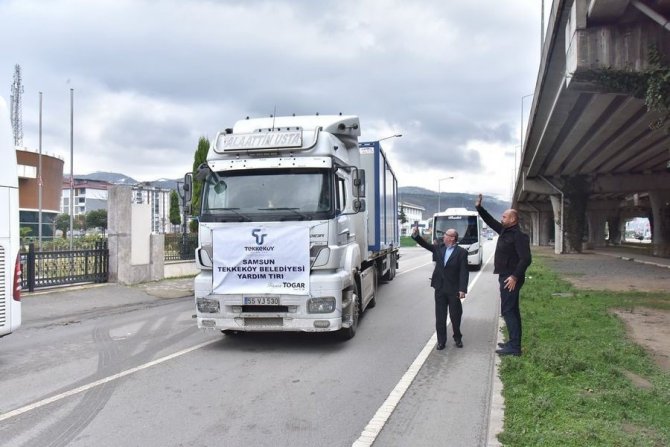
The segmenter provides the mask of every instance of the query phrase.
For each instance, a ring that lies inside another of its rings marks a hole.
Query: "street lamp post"
[[[397,134],[393,135],[378,139],[377,141],[379,142],[387,139],[394,138],[399,138],[403,136],[402,134]]]
[[[454,179],[453,175],[448,177],[442,178],[438,180],[438,212],[442,211],[441,210],[441,182],[444,180]]]

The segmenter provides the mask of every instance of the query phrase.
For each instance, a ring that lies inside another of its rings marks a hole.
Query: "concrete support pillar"
[[[539,244],[545,246],[550,245],[550,241],[554,239],[553,235],[554,229],[553,224],[552,213],[545,211],[541,211],[539,215],[539,223],[540,227],[539,236]]]
[[[151,210],[149,204],[139,203],[134,203],[132,187],[126,186],[114,186],[108,192],[108,236],[110,280],[124,284],[134,284],[162,279],[164,274],[163,235],[151,235]]]
[[[537,246],[540,245],[540,211],[528,213],[530,224],[530,233],[529,233],[531,241],[531,245]]]
[[[670,257],[670,191],[664,190],[662,191],[650,191],[649,195],[653,219],[652,233],[653,255],[663,257]]]
[[[607,245],[606,234],[607,211],[596,210],[598,211],[587,211],[586,215],[588,226],[588,232],[587,247],[590,248],[603,247]]]
[[[554,245],[556,254],[560,254],[564,252],[563,221],[563,201],[561,196],[551,195],[550,197],[553,211],[554,231],[555,236]]]

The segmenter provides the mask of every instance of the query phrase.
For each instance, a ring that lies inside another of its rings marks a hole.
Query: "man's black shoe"
[[[443,343],[438,343],[436,347],[436,350],[441,350],[445,349],[445,344]]]
[[[508,346],[507,347],[499,349],[495,351],[498,354],[502,356],[512,355],[513,356],[520,356],[522,351],[514,349]]]
[[[497,344],[499,348],[506,348],[508,346],[508,342],[500,342]]]
[[[462,348],[463,346],[463,344],[461,339],[457,339],[456,338],[455,343],[458,348]]]

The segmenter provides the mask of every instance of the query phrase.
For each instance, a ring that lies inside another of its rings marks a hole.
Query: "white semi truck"
[[[194,176],[204,181],[199,212],[199,245],[196,251],[196,262],[201,271],[194,280],[197,327],[218,329],[227,334],[246,331],[291,331],[320,332],[339,331],[345,340],[355,336],[360,314],[375,306],[379,280],[391,281],[395,276],[399,257],[398,187],[396,178],[378,142],[359,143],[360,127],[358,116],[322,116],[316,115],[239,120],[232,128],[219,133],[211,144],[206,161]],[[193,179],[189,173],[185,176],[186,207],[190,208]]]
[[[19,243],[19,222],[18,177],[16,151],[13,143],[7,102],[0,96],[0,157],[1,161],[0,166],[0,337],[7,335],[19,328],[21,324],[20,280]]]

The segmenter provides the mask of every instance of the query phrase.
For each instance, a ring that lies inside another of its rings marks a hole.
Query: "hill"
[[[401,202],[422,206],[425,210],[424,215],[424,219],[428,218],[438,211],[438,193],[424,188],[408,186],[410,187],[399,187],[399,194]],[[442,192],[439,199],[439,206],[442,210],[453,207],[465,208],[469,210],[475,211],[474,204],[477,194]],[[510,207],[510,203],[488,196],[484,195],[483,202],[484,207],[495,217],[499,219],[501,214]]]
[[[120,173],[99,171],[90,174],[80,175],[75,175],[76,178],[105,181],[114,184],[121,184],[130,185],[143,184],[159,188],[177,190],[177,182],[183,179],[161,179],[145,182],[139,182],[132,178]],[[425,207],[424,218],[428,218],[438,211],[438,193],[421,187],[411,186],[399,187],[399,195],[401,201]],[[439,201],[440,208],[445,209],[451,207],[462,207],[473,211],[476,194],[442,192]],[[501,201],[492,197],[484,196],[484,206],[496,219],[510,206],[509,202]]]
[[[75,174],[75,178],[82,179],[103,181],[117,185],[138,185],[140,184],[165,189],[177,190],[177,181],[182,179],[160,179],[152,181],[140,182],[132,178],[120,173],[98,171],[90,174],[79,175]]]

